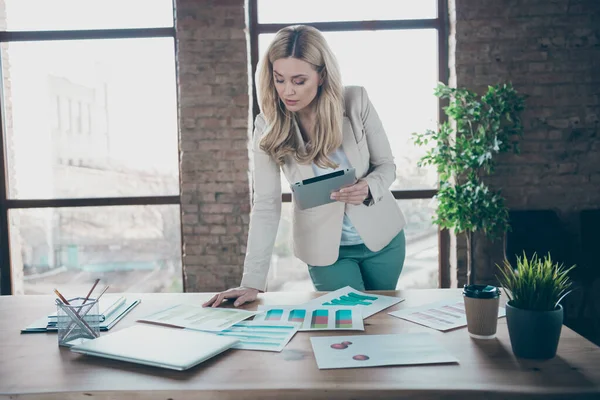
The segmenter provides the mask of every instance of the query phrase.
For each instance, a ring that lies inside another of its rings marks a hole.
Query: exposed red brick
[[[176,0],[176,19],[180,116],[181,184],[184,257],[184,286],[186,291],[219,291],[240,282],[244,249],[246,243],[248,219],[241,216],[249,211],[249,188],[247,143],[249,136],[249,113],[248,66],[244,0],[210,1]]]

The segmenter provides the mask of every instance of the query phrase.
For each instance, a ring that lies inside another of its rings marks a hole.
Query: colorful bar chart
[[[357,312],[359,312],[362,319],[367,318],[384,309],[403,301],[402,298],[360,292],[355,290],[349,286],[331,292],[316,298],[303,305],[314,309],[326,307],[332,309],[341,308],[351,308],[360,311],[355,311],[353,317],[356,318]],[[333,322],[333,318],[330,320]]]
[[[265,320],[270,321],[280,321],[283,314],[283,310],[281,309],[273,309],[268,311],[266,316]]]
[[[329,311],[325,310],[318,309],[313,311],[312,315],[311,324],[311,328],[314,329],[320,329],[327,328],[328,326],[328,317]]]
[[[246,350],[252,350],[273,351],[277,352],[281,351],[299,329],[299,325],[285,322],[266,322],[242,321],[216,334],[223,336],[228,336],[237,338],[240,341],[232,348]]]
[[[337,310],[335,314],[335,327],[338,328],[352,328],[353,324],[352,317],[352,310]]]
[[[288,321],[293,322],[300,322],[300,323],[304,322],[304,321],[306,314],[306,310],[295,309],[290,312]]]
[[[351,292],[346,295],[343,295],[337,298],[332,299],[328,302],[323,303],[323,305],[328,306],[336,306],[334,305],[343,306],[350,306],[363,305],[367,306],[373,304],[373,301],[377,300],[377,297],[356,294],[356,293]]]
[[[281,305],[273,306],[265,306],[259,305],[258,310],[263,311],[254,317],[253,322],[263,321],[274,324],[299,324],[299,331],[324,330],[364,330],[364,327],[361,309],[357,309],[346,307],[307,307]]]

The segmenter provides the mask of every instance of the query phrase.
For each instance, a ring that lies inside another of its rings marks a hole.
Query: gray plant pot
[[[532,359],[548,359],[553,358],[556,354],[563,321],[563,309],[560,304],[555,311],[535,311],[516,308],[507,303],[506,306],[506,316],[510,340],[513,352],[518,357]]]

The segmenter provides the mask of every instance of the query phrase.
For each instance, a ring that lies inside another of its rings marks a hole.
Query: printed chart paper
[[[332,307],[337,306],[356,307],[361,309],[363,318],[367,318],[376,313],[395,304],[402,302],[404,299],[396,297],[386,296],[382,295],[368,294],[355,290],[349,286],[334,291],[305,303],[305,306],[310,306],[314,307],[321,306]]]
[[[462,327],[467,325],[465,310],[463,300],[450,299],[417,307],[400,310],[389,313],[391,315],[403,319],[441,331],[446,331],[457,328]],[[505,316],[505,308],[499,306],[499,311],[498,316],[501,317]]]
[[[302,305],[300,306],[259,306],[258,309],[265,312],[254,317],[253,321],[288,322],[294,322],[301,323],[300,331],[327,330],[364,330],[363,319],[360,309],[356,309],[348,307],[308,307]]]
[[[429,364],[458,363],[458,360],[444,349],[430,333],[415,333],[376,335],[310,337],[317,364],[319,369],[355,368],[396,365],[412,365]]]
[[[187,304],[180,304],[175,306],[165,309],[138,320],[138,321],[179,327],[204,331],[211,331],[215,332],[224,330],[232,325],[257,314],[259,312],[234,309],[205,307]]]
[[[231,348],[245,350],[256,350],[280,352],[293,337],[300,327],[299,323],[272,322],[264,321],[242,321],[216,334],[222,336],[234,337],[240,341]]]

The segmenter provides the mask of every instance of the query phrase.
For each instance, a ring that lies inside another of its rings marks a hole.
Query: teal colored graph
[[[359,305],[368,306],[378,299],[376,297],[356,294],[356,293],[351,292],[346,295],[341,296],[338,298],[331,299],[330,301],[322,304],[322,305],[327,306],[355,306]]]

